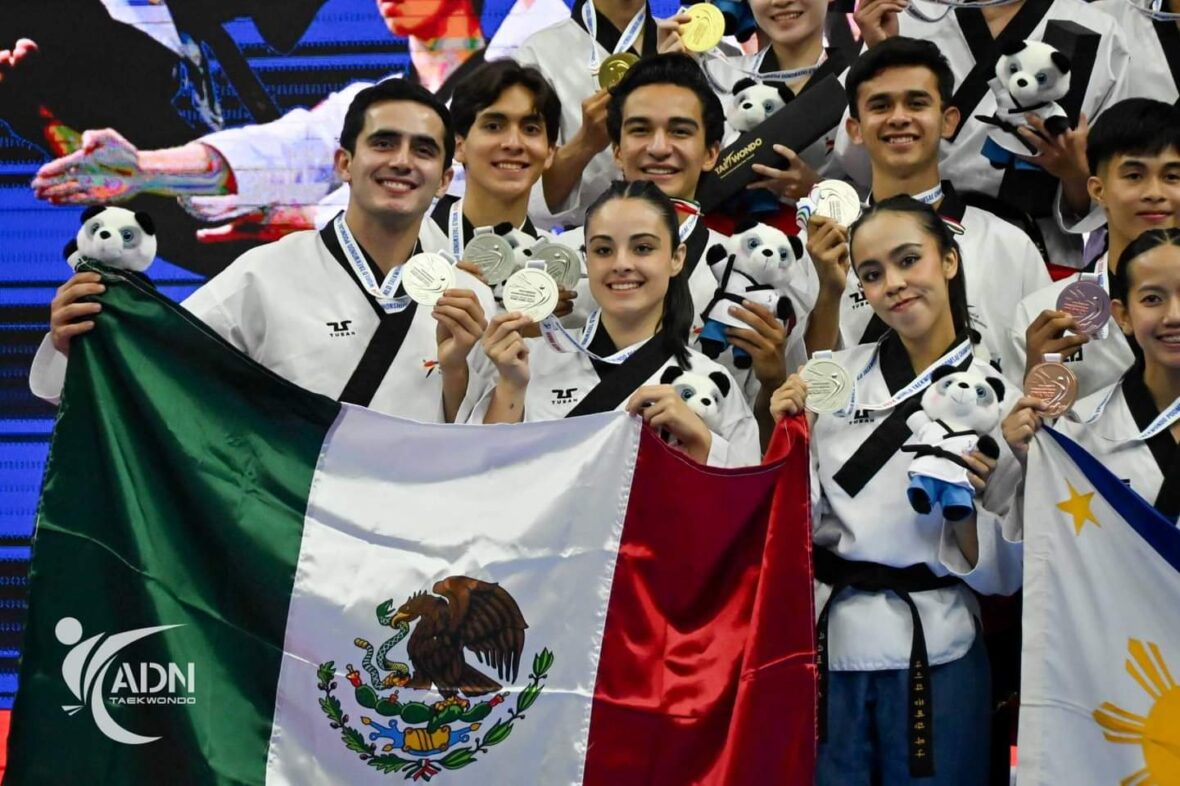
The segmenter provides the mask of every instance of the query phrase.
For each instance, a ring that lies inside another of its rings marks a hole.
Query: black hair
[[[455,146],[454,127],[450,111],[437,97],[423,86],[402,78],[390,78],[361,90],[352,101],[346,113],[339,141],[341,147],[351,153],[355,153],[356,141],[363,127],[365,111],[372,105],[389,101],[405,101],[419,103],[433,110],[443,122],[444,169],[451,168]]]
[[[933,207],[904,194],[887,198],[868,207],[849,229],[849,248],[850,258],[855,272],[855,260],[852,254],[853,239],[858,230],[870,219],[878,214],[888,212],[912,215],[927,234],[934,239],[941,257],[953,252],[958,260],[957,272],[947,283],[951,315],[956,335],[968,334],[973,343],[980,343],[980,334],[973,329],[968,306],[962,253],[953,233]]]
[[[631,93],[644,86],[660,84],[671,84],[691,90],[699,98],[706,146],[710,147],[721,142],[725,132],[725,112],[720,100],[710,86],[698,64],[688,55],[681,53],[665,53],[645,57],[633,65],[612,89],[607,108],[607,131],[613,144],[620,144],[624,104]]]
[[[896,36],[875,45],[857,57],[848,70],[845,81],[845,88],[850,116],[859,120],[857,101],[859,88],[865,82],[874,78],[887,69],[905,67],[924,67],[931,71],[936,79],[942,109],[950,106],[953,94],[954,76],[948,61],[934,41]]]
[[[1132,98],[1115,103],[1102,112],[1091,126],[1087,139],[1086,152],[1091,175],[1096,177],[1100,167],[1119,155],[1157,155],[1170,149],[1180,152],[1180,109],[1160,101],[1144,98]]]
[[[556,144],[560,128],[561,114],[561,102],[554,88],[538,69],[520,64],[514,60],[504,59],[484,62],[456,84],[451,109],[455,133],[460,136],[467,136],[478,114],[497,101],[507,89],[519,85],[533,94],[533,111],[543,120],[550,145]]]
[[[1130,287],[1130,275],[1129,270],[1134,260],[1150,251],[1163,246],[1180,246],[1180,228],[1163,228],[1144,231],[1124,249],[1110,273],[1110,294],[1113,299],[1117,299],[1126,303]]]
[[[687,350],[687,343],[692,326],[693,306],[688,283],[688,268],[686,264],[679,272],[670,278],[665,298],[659,333],[666,348],[679,364],[687,368],[691,367]],[[674,203],[655,184],[648,180],[628,181],[617,180],[612,182],[608,189],[587,208],[585,216],[586,238],[590,237],[589,227],[594,217],[607,203],[619,199],[636,199],[645,201],[658,211],[668,232],[671,248],[675,251],[681,244],[679,237],[679,222]]]

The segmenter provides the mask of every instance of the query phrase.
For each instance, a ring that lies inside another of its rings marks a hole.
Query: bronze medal
[[[1069,411],[1077,397],[1078,383],[1076,377],[1071,370],[1062,363],[1059,355],[1046,355],[1045,361],[1033,367],[1025,379],[1025,394],[1039,399],[1047,405],[1042,416],[1054,418],[1059,417]]]
[[[1108,295],[1101,285],[1092,281],[1075,281],[1066,286],[1061,292],[1057,300],[1056,309],[1074,317],[1080,331],[1093,337],[1106,326],[1111,316],[1111,303]]]

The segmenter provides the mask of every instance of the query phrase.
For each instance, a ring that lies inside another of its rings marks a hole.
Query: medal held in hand
[[[507,279],[516,269],[516,260],[512,246],[504,237],[490,232],[476,234],[463,250],[462,259],[477,266],[485,282],[490,286],[498,285]]]
[[[582,266],[579,254],[567,246],[541,239],[531,250],[533,259],[544,263],[544,269],[557,283],[562,289],[573,290],[580,279]]]
[[[801,376],[807,385],[807,393],[804,407],[817,414],[828,414],[842,410],[849,404],[853,391],[853,383],[849,374],[838,362],[826,357],[814,357],[806,363],[801,372]]]
[[[1107,324],[1111,316],[1111,300],[1101,285],[1092,281],[1079,280],[1071,283],[1062,290],[1057,300],[1056,309],[1074,317],[1080,331],[1092,337],[1096,336]]]
[[[631,52],[624,52],[609,56],[602,63],[597,75],[598,82],[601,88],[610,88],[619,82],[634,63],[638,62],[639,57]]]
[[[454,287],[455,279],[451,262],[440,254],[425,252],[412,256],[403,266],[402,285],[406,293],[418,304],[433,307],[442,296],[445,291]]]
[[[1025,394],[1042,400],[1048,407],[1041,413],[1046,417],[1057,418],[1069,411],[1077,397],[1078,383],[1072,371],[1062,363],[1061,354],[1052,353],[1044,355],[1044,361],[1030,369],[1025,381]]]
[[[709,2],[702,2],[689,7],[685,13],[692,17],[691,21],[682,25],[679,31],[680,38],[688,52],[703,53],[711,50],[719,44],[723,37],[725,22],[721,11]]]
[[[797,202],[797,218],[801,226],[805,226],[808,218],[812,215],[826,216],[847,228],[861,216],[862,206],[859,196],[851,185],[839,180],[825,180],[815,184],[807,196]]]
[[[559,300],[557,283],[544,269],[528,267],[517,271],[505,282],[502,294],[504,307],[507,312],[518,312],[531,318],[534,322],[539,323],[554,312]]]

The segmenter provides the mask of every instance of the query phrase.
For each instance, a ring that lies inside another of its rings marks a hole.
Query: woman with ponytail
[[[1019,469],[1011,455],[979,450],[954,457],[975,492],[974,505],[964,510],[912,503],[907,493],[917,422],[925,390],[977,406],[1004,407],[1005,385],[997,371],[972,353],[979,336],[972,331],[957,243],[934,209],[906,195],[876,202],[849,230],[851,264],[870,306],[888,329],[879,342],[832,354],[853,381],[853,401],[842,411],[811,416],[813,538],[820,684],[820,741],[816,783],[821,785],[915,784],[980,786],[986,783],[990,712],[989,666],[978,623],[979,607],[974,594],[1010,594],[1020,587],[1021,549],[1018,534],[1006,531],[1004,516]],[[774,417],[802,413],[808,389],[802,375],[795,374],[772,397]]]
[[[1180,229],[1152,229],[1141,234],[1125,248],[1111,270],[1110,289],[1113,316],[1132,349],[1135,360],[1118,381],[1078,401],[1068,415],[1059,419],[1054,427],[1077,442],[1165,516],[1174,521],[1180,513],[1180,452],[1176,451],[1180,435]],[[1044,406],[1037,398],[1023,397],[1003,423],[1003,434],[1014,454],[1024,461],[1030,441],[1042,423]]]
[[[495,388],[474,408],[473,422],[506,423],[546,420],[621,409],[638,415],[696,461],[714,466],[745,466],[760,462],[758,428],[745,399],[723,366],[686,347],[692,320],[692,301],[683,271],[686,249],[678,235],[678,221],[672,201],[649,181],[616,182],[587,210],[585,228],[588,284],[599,309],[591,314],[584,329],[568,332],[549,319],[542,325],[544,337],[530,340],[522,335],[531,318],[512,311],[491,319],[481,345],[499,371]],[[711,427],[689,404],[707,413]]]

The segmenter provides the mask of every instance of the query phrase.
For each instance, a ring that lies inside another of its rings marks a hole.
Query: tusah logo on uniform
[[[872,411],[865,409],[856,409],[850,422],[853,424],[865,424],[872,423],[874,419]]]
[[[862,286],[858,283],[856,292],[849,293],[848,297],[851,299],[853,308],[858,308],[866,304],[866,297]]]
[[[514,728],[525,725],[526,712],[541,696],[556,655],[545,647],[534,653],[525,685],[519,679],[528,625],[516,599],[498,584],[464,576],[451,576],[435,583],[430,592],[416,591],[399,607],[391,598],[375,607],[376,622],[387,638],[376,647],[366,637],[356,637],[351,644],[361,651],[360,669],[347,662],[344,673],[349,685],[337,696],[337,661],[327,660],[317,670],[318,703],[332,732],[358,759],[358,778],[366,767],[386,775],[397,773],[416,782],[468,767],[494,754],[490,749],[506,742]],[[518,746],[527,740],[527,729],[519,731],[504,747]],[[465,649],[474,654],[476,663],[467,661]],[[359,715],[360,727],[349,721]]]
[[[574,399],[574,393],[579,389],[576,387],[564,389],[550,389],[554,396],[552,403],[556,405],[564,405],[572,403]]]
[[[77,704],[62,705],[62,710],[71,716],[88,707],[98,729],[107,737],[116,742],[129,745],[139,745],[157,741],[162,737],[140,735],[121,726],[109,715],[108,706],[131,705],[195,704],[195,666],[191,661],[186,664],[145,662],[133,664],[118,658],[120,652],[141,639],[183,626],[179,625],[164,625],[136,629],[108,635],[100,632],[83,640],[84,629],[80,621],[73,617],[62,617],[54,628],[57,641],[70,648],[61,665],[62,678]],[[113,670],[113,678],[108,681],[108,673]]]
[[[350,327],[352,320],[343,320],[341,321],[331,321],[324,323],[331,328],[330,336],[333,337],[355,336],[355,332]]]

